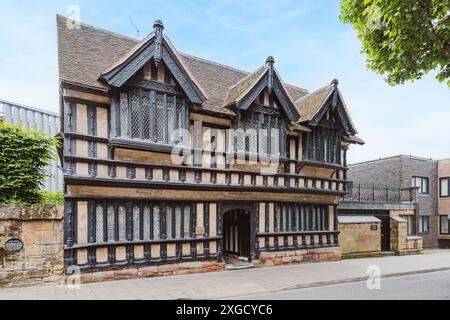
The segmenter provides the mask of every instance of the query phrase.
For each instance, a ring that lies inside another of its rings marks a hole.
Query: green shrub
[[[0,203],[10,203],[33,204],[41,203],[44,198],[40,188],[45,180],[49,175],[46,170],[51,160],[56,157],[53,151],[58,145],[57,139],[49,137],[40,132],[28,130],[26,131],[19,126],[15,126],[5,123],[0,123]]]
[[[62,192],[54,192],[42,191],[41,193],[42,197],[41,204],[47,204],[60,205],[64,203],[64,193]]]

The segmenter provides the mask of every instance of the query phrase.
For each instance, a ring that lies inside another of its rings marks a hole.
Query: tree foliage
[[[369,69],[386,76],[386,80],[390,85],[402,84],[406,81],[419,79],[424,75],[433,70],[438,72],[437,79],[441,82],[445,81],[450,88],[450,0],[341,0],[341,13],[340,17],[342,21],[353,25],[362,43],[362,52],[368,55],[367,64]]]
[[[0,122],[0,203],[15,203],[34,204],[42,202],[43,196],[40,190],[41,185],[48,175],[46,168],[55,156],[53,152],[58,143],[56,139],[48,137],[39,132],[22,130],[19,126],[14,126]]]

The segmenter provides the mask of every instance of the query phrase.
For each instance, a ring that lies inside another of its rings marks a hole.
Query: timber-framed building
[[[165,34],[162,22],[157,19],[152,33],[141,41],[84,24],[77,28],[70,27],[66,18],[57,16],[63,156],[65,187],[65,268],[79,267],[86,278],[101,271],[111,277],[181,273],[222,269],[225,261],[246,257],[248,261],[265,265],[310,261],[334,260],[340,258],[336,208],[346,189],[346,152],[350,144],[362,143],[352,122],[336,80],[311,94],[306,90],[283,82],[271,56],[256,72],[250,73],[178,52]]]

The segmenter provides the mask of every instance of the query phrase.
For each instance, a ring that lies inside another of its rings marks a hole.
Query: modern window
[[[286,132],[286,122],[280,110],[274,107],[264,106],[261,101],[253,107],[252,111],[248,112],[242,113],[241,118],[237,121],[233,138],[233,146],[235,151],[238,152],[268,156],[272,155],[279,156],[285,156],[286,152],[285,148]]]
[[[412,187],[418,187],[419,189],[419,193],[422,194],[428,194],[429,192],[429,179],[426,177],[421,177],[413,176],[412,181]]]
[[[328,230],[328,207],[320,205],[310,205],[288,204],[277,204],[275,214],[275,232],[281,232],[324,231]]]
[[[420,216],[419,219],[419,232],[422,233],[428,233],[430,232],[429,225],[429,216]]]
[[[446,215],[441,215],[440,218],[440,234],[444,235],[448,235],[450,234],[449,230],[450,214]]]
[[[440,197],[448,197],[450,196],[449,192],[450,188],[450,178],[448,177],[446,178],[441,178],[440,181]]]
[[[406,216],[401,216],[401,218],[405,219],[407,222],[407,234],[408,236],[412,236],[416,235],[416,217],[413,215],[408,215]]]

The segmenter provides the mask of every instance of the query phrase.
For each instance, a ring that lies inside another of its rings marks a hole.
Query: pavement
[[[321,286],[354,282],[366,280],[373,270],[380,272],[382,278],[395,277],[414,274],[422,274],[439,271],[450,270],[450,250],[430,250],[421,255],[344,260],[335,262],[329,262],[269,267],[230,271],[185,275],[161,277],[82,284],[76,289],[70,288],[64,285],[45,285],[17,288],[0,288],[0,300],[131,300],[203,299],[224,299],[234,297],[257,295]]]

